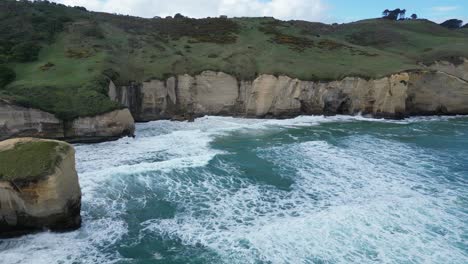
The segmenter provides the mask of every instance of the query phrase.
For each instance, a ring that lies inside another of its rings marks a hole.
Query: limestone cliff
[[[411,71],[399,73],[375,80],[368,80],[357,77],[348,77],[338,81],[324,82],[304,81],[285,76],[261,75],[252,81],[238,80],[233,76],[220,72],[207,71],[195,76],[181,75],[163,80],[155,80],[118,87],[111,82],[109,89],[109,97],[129,108],[137,121],[146,121],[172,118],[176,116],[193,115],[197,116],[208,115],[225,115],[263,118],[267,117],[282,118],[296,116],[302,114],[367,114],[378,117],[398,118],[411,115],[446,114],[468,114],[468,84],[464,77],[468,72],[468,60],[462,65],[443,68],[451,73],[442,72],[442,64],[437,64],[426,70]]]
[[[133,118],[128,109],[118,110],[108,113],[92,117],[85,117],[76,119],[72,121],[63,121],[57,118],[52,114],[36,109],[18,106],[4,100],[0,100],[0,140],[16,137],[30,137],[47,138],[65,140],[73,142],[93,142],[116,139],[123,136],[133,136],[135,127]]]
[[[75,153],[73,147],[65,142],[27,138],[13,139],[0,142],[0,161],[3,165],[0,169],[0,237],[12,237],[46,229],[57,231],[71,230],[80,227],[81,221],[80,213],[81,201],[81,193],[75,166]]]

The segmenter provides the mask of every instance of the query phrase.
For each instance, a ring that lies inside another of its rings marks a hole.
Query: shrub
[[[74,8],[84,12],[87,12],[87,9],[85,7],[79,6],[74,6]]]
[[[110,68],[106,69],[102,72],[103,75],[109,79],[114,81],[118,79],[120,76],[120,74],[116,71]]]
[[[182,15],[183,14],[178,13],[173,17],[176,19],[182,19],[186,17]]]
[[[2,88],[4,87],[15,80],[16,76],[15,72],[11,69],[5,66],[0,65],[0,88]]]
[[[362,30],[357,30],[346,36],[346,40],[351,43],[356,45],[365,46],[383,47],[392,43],[403,43],[407,41],[407,39],[404,35],[394,31],[386,29],[373,30],[369,29],[364,29]]]
[[[14,46],[11,51],[11,58],[13,61],[22,62],[28,62],[37,60],[39,52],[41,47],[39,45],[32,42],[25,42]]]
[[[272,35],[271,42],[278,44],[285,45],[289,46],[292,49],[301,52],[306,49],[314,46],[314,41],[307,38],[300,37],[282,33],[277,27],[282,26],[282,22],[278,21],[279,20],[274,20],[274,21],[263,23],[259,30],[266,34]]]
[[[78,117],[87,116],[93,116],[121,108],[119,104],[110,100],[107,96],[107,90],[98,81],[88,84],[82,87],[64,87],[42,86],[30,87],[32,86],[16,86],[10,89],[15,93],[6,93],[5,95],[10,97],[14,103],[26,107],[36,108],[53,113],[59,118],[63,120],[72,120]]]
[[[41,71],[47,71],[52,68],[55,67],[55,64],[54,64],[50,62],[47,63],[39,67]]]
[[[105,37],[103,32],[99,26],[96,22],[92,22],[87,25],[82,27],[80,32],[83,37],[90,37],[98,39],[104,39]]]
[[[200,42],[207,43],[228,44],[236,42],[240,27],[235,21],[229,19],[213,18],[194,19],[177,15],[175,19],[168,17],[164,19],[145,19],[134,17],[115,16],[103,14],[107,21],[124,30],[133,34],[139,34],[144,35],[150,32],[158,35],[158,41],[177,40],[183,37],[190,37],[192,43]]]
[[[65,56],[69,58],[80,59],[92,57],[93,53],[91,50],[87,49],[72,49],[70,48],[65,51]]]

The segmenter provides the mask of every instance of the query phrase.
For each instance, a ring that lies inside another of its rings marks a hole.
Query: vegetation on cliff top
[[[0,96],[26,106],[30,106],[54,113],[60,118],[69,120],[81,116],[91,116],[121,107],[106,97],[108,78],[120,84],[186,73],[195,74],[205,70],[221,71],[232,74],[241,79],[252,79],[259,74],[282,74],[306,80],[329,80],[352,76],[374,78],[405,70],[421,68],[420,63],[430,63],[436,60],[468,56],[468,38],[466,29],[451,30],[429,21],[419,19],[396,21],[389,19],[373,19],[338,25],[331,25],[301,21],[281,21],[270,18],[219,18],[191,19],[179,15],[173,18],[156,18],[150,19],[101,13],[89,12],[82,8],[68,7],[54,3],[5,0],[0,2],[0,62],[2,69],[8,69],[9,74],[0,74]]]
[[[30,142],[19,142],[11,149],[0,151],[0,173],[0,181],[11,181],[16,182],[29,181],[33,181],[50,174],[54,173],[55,167],[62,159],[62,155],[68,151],[70,147],[66,144],[52,141],[32,141]]]

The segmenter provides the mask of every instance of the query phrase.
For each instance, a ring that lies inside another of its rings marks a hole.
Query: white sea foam
[[[215,167],[223,173],[222,177],[205,167],[218,155],[230,154],[213,148],[211,144],[215,139],[237,131],[253,136],[272,131],[320,125],[324,123],[365,121],[406,124],[410,123],[448,120],[453,117],[412,118],[407,120],[396,121],[345,116],[328,117],[316,116],[303,116],[292,119],[280,120],[241,119],[226,117],[203,117],[193,123],[161,121],[137,125],[137,138],[91,145],[77,145],[77,163],[83,194],[83,210],[84,226],[79,231],[63,234],[42,233],[0,243],[0,263],[114,263],[125,259],[115,249],[128,232],[128,224],[123,217],[130,199],[144,208],[154,195],[161,195],[167,201],[179,205],[174,218],[147,220],[141,224],[140,238],[152,233],[183,241],[187,245],[200,245],[217,252],[226,263],[253,263],[260,261],[275,263],[309,263],[322,261],[335,263],[364,262],[466,263],[468,256],[454,244],[463,242],[466,226],[460,219],[467,219],[468,215],[455,207],[456,199],[467,188],[462,181],[460,188],[448,188],[442,180],[428,174],[435,168],[443,174],[444,166],[430,154],[403,144],[362,136],[348,137],[340,147],[323,141],[312,141],[258,149],[257,156],[277,165],[283,177],[292,179],[293,185],[288,189],[281,189],[243,177],[236,164],[219,161]],[[199,167],[196,178],[190,177],[185,173]],[[146,191],[136,194],[129,189],[136,185]],[[154,260],[161,260],[162,254],[155,251]]]
[[[455,245],[463,242],[464,223],[463,212],[454,207],[453,194],[465,189],[448,189],[429,173],[430,169],[445,167],[427,153],[421,152],[405,145],[369,137],[357,137],[348,139],[345,146],[334,146],[322,141],[302,143],[290,146],[260,150],[258,154],[282,167],[287,171],[297,170],[293,191],[284,191],[267,186],[242,183],[245,187],[232,193],[226,192],[226,182],[220,183],[214,175],[207,175],[202,186],[192,185],[188,194],[177,188],[168,188],[175,191],[174,197],[202,197],[204,189],[211,194],[211,202],[205,212],[206,217],[181,213],[173,219],[153,220],[143,223],[144,231],[162,233],[192,245],[201,244],[222,253],[228,263],[254,263],[259,260],[275,263],[293,263],[321,261],[339,263],[355,263],[378,262],[397,263],[407,261],[419,263],[435,262],[464,263],[467,259],[466,253]],[[288,120],[288,125],[297,125],[314,120]],[[199,200],[191,201],[193,207],[199,207]],[[187,213],[197,210],[188,205]],[[426,119],[415,119],[410,122],[428,121]]]

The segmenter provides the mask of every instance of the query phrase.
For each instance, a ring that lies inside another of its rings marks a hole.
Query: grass
[[[54,173],[55,167],[62,159],[61,155],[69,150],[69,146],[58,142],[36,141],[31,142],[21,142],[16,144],[14,148],[3,151],[0,151],[0,172],[0,181],[10,181],[17,182],[38,180],[42,177]]]
[[[285,75],[305,80],[334,80],[349,76],[359,76],[367,78],[377,78],[405,70],[420,69],[422,63],[430,64],[436,60],[468,56],[468,29],[449,30],[427,20],[395,21],[380,19],[372,19],[341,25],[330,25],[301,21],[281,21],[271,18],[149,19],[100,13],[87,12],[79,9],[43,3],[33,3],[15,2],[16,16],[7,15],[0,7],[0,25],[18,24],[18,17],[29,17],[19,27],[6,29],[3,34],[22,36],[25,40],[38,36],[30,29],[35,27],[31,21],[47,18],[47,14],[54,14],[51,21],[42,22],[42,28],[62,21],[62,30],[46,30],[39,42],[42,46],[37,60],[30,62],[9,61],[5,64],[16,72],[16,79],[0,91],[0,95],[23,105],[36,107],[53,113],[63,119],[73,119],[80,116],[90,116],[120,108],[106,97],[106,88],[109,69],[116,73],[110,77],[121,86],[133,81],[140,82],[155,78],[160,79],[179,74],[196,74],[206,70],[222,71],[234,75],[239,79],[250,80],[261,74]],[[0,5],[12,1],[4,0]]]
[[[32,62],[11,64],[16,73],[16,81],[0,91],[0,95],[14,101],[20,105],[36,108],[53,113],[58,117],[64,120],[70,120],[82,116],[92,116],[121,108],[118,104],[109,100],[106,94],[108,82],[102,74],[106,67],[106,53],[92,46],[99,42],[94,40],[79,41],[76,36],[63,33],[58,35],[55,42],[43,48],[39,54],[39,60]],[[92,56],[75,57],[69,56],[69,50],[80,50]]]

